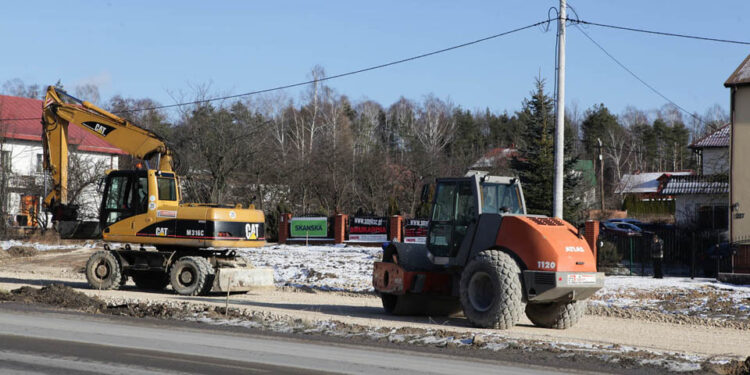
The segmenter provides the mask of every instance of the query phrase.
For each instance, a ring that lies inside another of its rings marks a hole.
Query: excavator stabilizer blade
[[[255,288],[264,287],[274,287],[274,278],[273,269],[269,268],[251,268],[241,267],[239,268],[221,268],[217,269],[212,290],[214,292],[235,292],[248,291]]]

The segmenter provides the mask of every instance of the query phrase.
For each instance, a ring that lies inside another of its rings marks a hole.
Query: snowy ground
[[[740,286],[718,282],[714,279],[702,278],[691,279],[679,277],[659,279],[648,277],[626,276],[610,276],[605,279],[605,288],[599,291],[591,299],[589,304],[621,308],[626,309],[692,316],[717,320],[732,320],[746,323],[750,315],[750,285]]]
[[[609,314],[616,310],[616,316],[630,316],[634,313],[648,315],[632,317],[648,319],[679,318],[681,322],[688,318],[690,323],[695,323],[695,319],[728,322],[737,328],[750,328],[750,285],[739,286],[717,282],[713,279],[699,278],[668,277],[663,279],[635,276],[610,276],[605,279],[605,287],[589,299],[589,307],[599,309],[597,314]],[[334,245],[286,245],[270,244],[262,248],[241,250],[242,254],[251,260],[257,267],[273,267],[277,286],[358,293],[373,293],[371,278],[373,263],[381,259],[382,249],[377,247]],[[0,248],[6,250],[14,246],[28,246],[40,251],[74,249],[84,247],[100,247],[102,243],[72,244],[55,245],[11,240],[0,241]]]
[[[257,267],[272,267],[274,271],[276,284],[280,286],[308,287],[317,289],[356,292],[373,292],[372,281],[372,275],[373,263],[381,259],[382,249],[378,247],[346,246],[340,245],[315,245],[309,246],[287,245],[270,245],[262,248],[243,250],[243,255],[251,260]]]
[[[16,246],[31,247],[38,251],[58,250],[77,249],[83,247],[94,247],[94,243],[90,242],[84,245],[78,244],[53,244],[33,242],[26,241],[12,240],[2,240],[0,243],[0,249],[7,250],[12,247]]]
[[[633,311],[639,311],[724,320],[747,321],[750,316],[750,285],[742,286],[720,283],[714,279],[671,277],[660,279],[636,276],[610,276],[605,279],[605,287],[589,300],[593,306],[611,307]],[[270,245],[262,248],[242,251],[256,266],[274,267],[276,285],[362,293],[373,291],[371,279],[373,261],[380,261],[382,250],[377,247],[330,245],[301,246],[297,245]]]

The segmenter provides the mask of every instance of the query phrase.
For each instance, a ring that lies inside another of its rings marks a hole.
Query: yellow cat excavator
[[[163,289],[170,284],[177,293],[184,295],[202,295],[211,291],[248,290],[251,285],[272,285],[272,271],[267,269],[255,269],[231,248],[259,247],[265,245],[263,212],[252,208],[211,204],[181,203],[179,178],[173,170],[173,153],[162,138],[153,133],[92,104],[72,97],[60,89],[50,86],[47,90],[42,114],[44,166],[52,177],[53,187],[44,200],[44,207],[53,214],[53,221],[62,222],[76,219],[76,207],[68,203],[68,125],[74,124],[147,164],[155,159],[156,169],[109,170],[100,184],[102,199],[99,214],[99,224],[102,237],[107,244],[104,251],[98,251],[89,258],[85,270],[88,283],[95,289],[115,289],[123,285],[131,277],[137,286],[144,289]],[[126,244],[117,249],[109,248],[112,242]],[[144,245],[156,248],[147,250]]]

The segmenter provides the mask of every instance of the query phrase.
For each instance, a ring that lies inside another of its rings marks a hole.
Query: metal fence
[[[720,233],[716,231],[698,231],[682,229],[670,226],[652,227],[647,231],[640,233],[621,233],[609,231],[603,231],[600,237],[604,245],[599,249],[598,266],[612,273],[635,275],[653,275],[652,243],[654,234],[663,241],[663,252],[662,267],[664,275],[677,276],[706,277],[715,277],[717,272],[731,272],[731,252],[727,244],[722,244],[722,239]]]

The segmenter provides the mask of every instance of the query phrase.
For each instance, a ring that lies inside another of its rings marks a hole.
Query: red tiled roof
[[[729,147],[730,137],[730,133],[731,129],[730,124],[726,124],[712,133],[710,133],[694,142],[688,147],[693,148],[700,148],[723,147]]]
[[[0,119],[6,119],[1,121],[0,131],[5,138],[41,142],[42,127],[41,123],[42,109],[42,100],[0,95]],[[75,145],[79,151],[115,154],[125,154],[123,151],[98,137],[87,132],[77,125],[69,126],[69,143]]]

